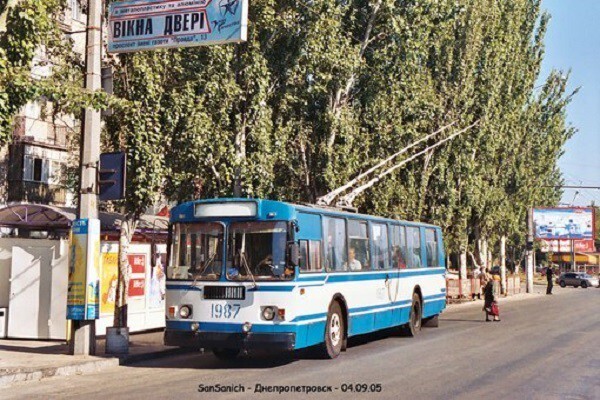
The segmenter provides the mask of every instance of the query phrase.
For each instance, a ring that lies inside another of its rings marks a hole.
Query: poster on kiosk
[[[69,260],[67,306],[67,319],[74,320],[91,320],[99,318],[99,274],[100,252],[100,221],[96,219],[80,219],[74,221],[71,231]]]

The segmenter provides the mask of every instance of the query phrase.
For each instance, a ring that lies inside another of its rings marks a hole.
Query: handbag
[[[499,309],[498,304],[495,300],[491,305],[491,310],[490,314],[494,315],[495,316],[499,316]]]

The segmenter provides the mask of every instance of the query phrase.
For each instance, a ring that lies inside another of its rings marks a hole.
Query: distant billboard
[[[235,42],[242,42],[247,40],[247,28],[248,0],[136,0],[132,1],[112,2],[109,7],[108,40],[108,52],[117,53],[164,48],[197,46]]]
[[[593,239],[570,240],[566,239],[557,240],[551,239],[544,239],[540,241],[540,249],[542,252],[565,253],[572,253],[571,243],[573,243],[575,252],[586,253],[595,252],[595,244]]]
[[[569,240],[594,239],[594,210],[591,208],[537,208],[533,210],[533,216],[535,233],[535,237],[539,239],[567,239]]]

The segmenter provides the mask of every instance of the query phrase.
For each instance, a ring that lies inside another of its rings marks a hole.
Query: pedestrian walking
[[[547,295],[552,295],[553,283],[554,276],[554,272],[551,265],[547,268],[546,272],[547,284]]]
[[[479,284],[479,289],[478,298],[481,299],[484,293],[485,288],[486,284],[489,279],[489,273],[487,272],[486,271],[484,267],[480,267],[479,280],[480,286]]]
[[[500,321],[498,301],[500,294],[500,277],[498,274],[494,274],[487,282],[485,287],[484,294],[484,304],[483,311],[485,311],[486,317],[486,322],[492,321],[489,316],[493,317],[493,321]]]

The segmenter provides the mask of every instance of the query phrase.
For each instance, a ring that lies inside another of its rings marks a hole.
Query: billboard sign
[[[573,243],[575,252],[588,253],[595,252],[595,245],[594,240],[590,239],[586,239],[584,240],[541,240],[541,244],[540,249],[542,252],[565,253],[571,253],[571,243]]]
[[[581,239],[594,240],[594,210],[591,208],[537,208],[533,210],[534,230],[536,239],[560,239],[577,240]]]
[[[145,295],[146,277],[146,269],[147,263],[146,254],[130,254],[127,256],[129,265],[130,278],[128,286],[128,295],[130,298],[135,297],[142,297]]]
[[[197,46],[235,42],[242,42],[247,40],[247,28],[248,0],[133,0],[135,1],[112,2],[109,7],[108,40],[108,52],[117,53],[164,48]]]
[[[100,221],[96,219],[80,219],[73,222],[71,233],[69,260],[67,306],[67,319],[76,320],[91,320],[99,318],[99,275],[100,253]]]

